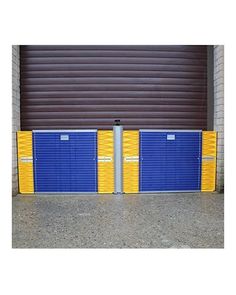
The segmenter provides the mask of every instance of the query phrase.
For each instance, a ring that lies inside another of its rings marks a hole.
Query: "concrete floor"
[[[143,194],[119,196],[109,195],[64,195],[18,196],[13,199],[13,248],[224,248],[224,194],[176,193],[168,194]]]

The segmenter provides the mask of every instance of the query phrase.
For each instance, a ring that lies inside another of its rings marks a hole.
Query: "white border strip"
[[[57,129],[53,130],[51,129],[49,130],[32,130],[32,132],[37,133],[50,133],[54,132],[52,133],[59,132],[57,133],[64,132],[69,132],[67,133],[72,132],[97,132],[97,129],[89,129],[73,130],[74,129],[65,130],[67,129],[63,130]]]
[[[98,192],[75,192],[77,191],[73,192],[67,192],[69,191],[65,192],[48,192],[44,191],[46,192],[36,192],[31,195],[38,195],[47,194],[51,195],[49,194],[58,195],[67,194],[65,195],[70,194],[78,194],[76,195],[81,194],[87,194],[98,195]]]
[[[141,129],[138,131],[143,132],[202,132],[202,130],[179,130],[163,129],[164,130],[158,129]]]
[[[149,194],[154,193],[176,193],[191,192],[201,192],[201,190],[177,190],[173,191],[141,191],[137,192],[140,194],[144,194],[149,193],[147,194],[151,193]]]

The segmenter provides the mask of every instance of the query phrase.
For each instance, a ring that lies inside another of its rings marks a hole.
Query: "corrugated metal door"
[[[201,132],[184,132],[168,131],[164,132],[146,131],[140,131],[140,192],[151,191],[199,191],[201,186]]]
[[[34,168],[35,190],[37,192],[97,192],[97,132],[95,131],[76,132],[66,131],[56,131],[54,132],[33,132],[34,158]]]
[[[159,129],[207,129],[207,46],[169,45],[98,45],[94,46],[72,45],[68,46],[48,45],[35,45],[31,46],[21,46],[21,124],[22,130],[51,129],[69,129],[86,128],[111,129],[115,119],[120,119],[124,128],[128,130],[144,128]]]

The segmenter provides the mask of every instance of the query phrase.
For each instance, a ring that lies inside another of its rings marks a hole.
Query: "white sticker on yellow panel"
[[[32,163],[33,161],[33,157],[29,156],[30,157],[21,157],[20,160],[22,163],[30,163],[28,162]]]
[[[128,157],[124,157],[124,160],[127,162],[138,162],[139,160],[139,156],[126,156]]]
[[[112,162],[112,157],[106,156],[98,156],[98,162]]]

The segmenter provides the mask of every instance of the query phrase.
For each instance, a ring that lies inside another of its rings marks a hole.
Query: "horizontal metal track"
[[[83,78],[88,77],[93,78],[106,77],[110,78],[111,77],[123,77],[134,78],[138,77],[143,78],[147,77],[158,78],[174,78],[203,79],[204,77],[202,72],[198,71],[179,71],[178,69],[170,71],[146,70],[140,70],[135,70],[62,70],[58,71],[50,70],[46,71],[42,70],[38,70],[34,71],[32,70],[21,72],[21,79],[46,78],[65,78],[69,77],[76,78],[82,77]],[[204,79],[207,79],[206,75]]]
[[[167,45],[23,45],[22,48],[25,51],[31,51],[38,50],[41,52],[47,50],[66,50],[67,52],[71,50],[96,50],[123,50],[127,51],[131,50],[138,51],[142,50],[147,51],[162,51],[195,52],[205,52],[206,48],[206,46],[202,45]]]
[[[207,107],[200,105],[192,105],[194,104],[188,105],[184,104],[184,105],[162,105],[147,104],[149,105],[128,104],[124,105],[120,104],[116,105],[107,105],[109,104],[101,105],[91,104],[78,106],[78,105],[74,106],[68,105],[31,105],[29,102],[21,106],[23,112],[53,112],[92,112],[97,111],[108,112],[112,107],[114,111],[137,111],[148,112],[152,111],[153,112],[157,111],[162,112],[179,112],[183,111],[194,112],[207,111]]]
[[[47,92],[54,91],[140,91],[177,91],[181,91],[188,92],[186,91],[199,92],[203,92],[207,90],[205,85],[198,86],[192,85],[176,85],[154,84],[150,85],[146,84],[128,84],[130,85],[124,84],[123,85],[117,84],[82,84],[84,85],[79,84],[75,85],[75,84],[70,85],[64,84],[56,85],[22,85],[22,90],[25,91],[49,91]]]
[[[70,112],[71,111],[65,112],[66,111],[60,112],[22,112],[23,116],[24,116],[25,120],[30,119],[57,119],[58,117],[62,117],[65,119],[93,119],[98,118],[96,119],[109,118],[115,118],[119,117],[120,119],[127,118],[136,118],[142,119],[144,115],[149,118],[159,119],[163,118],[164,119],[176,119],[180,118],[187,119],[191,119],[194,117],[197,121],[197,119],[201,120],[202,118],[207,117],[207,112],[192,112],[190,111],[186,113],[186,110],[180,111],[179,112],[173,111],[172,112],[168,111],[164,112],[150,111],[142,112],[144,111],[138,111],[129,110],[125,111],[118,111],[114,114],[109,111],[105,112],[103,111],[97,112],[99,111],[89,112],[78,111]]]
[[[195,72],[201,72],[204,76],[205,72],[205,65],[197,64],[198,65],[179,64],[181,65],[169,63],[171,64],[77,64],[73,63],[69,64],[54,64],[56,63],[48,64],[40,64],[21,64],[22,72],[31,71],[60,71],[64,70],[71,71],[79,70],[77,71],[86,70],[106,70],[104,71],[110,70],[117,71],[115,70],[129,71],[133,70],[138,71],[175,71],[182,72],[180,71]]]
[[[207,61],[206,59],[196,59],[174,58],[170,58],[166,57],[166,58],[133,57],[66,57],[60,56],[62,57],[37,57],[39,58],[33,57],[21,58],[21,64],[78,64],[107,64],[105,63],[112,64],[155,64],[159,65],[159,64],[188,65],[196,65],[200,64],[205,65]]]
[[[177,48],[175,51],[167,50],[162,49],[162,50],[110,50],[103,49],[105,50],[100,49],[96,50],[70,50],[67,49],[63,50],[24,50],[21,56],[25,58],[34,57],[38,58],[43,57],[62,57],[60,56],[67,57],[141,57],[143,58],[148,57],[152,57],[159,58],[168,56],[168,58],[176,58],[195,59],[193,58],[202,59],[206,59],[207,57],[206,52],[199,51],[195,51],[190,52],[186,51],[179,51]]]
[[[198,78],[193,79],[185,78],[157,78],[147,77],[143,78],[115,77],[107,77],[103,78],[97,77],[98,78],[84,77],[73,77],[51,78],[46,77],[44,78],[21,78],[21,85],[40,85],[40,86],[52,84],[53,85],[61,84],[62,83],[70,85],[71,84],[137,84],[135,83],[144,84],[160,84],[164,83],[166,85],[206,85],[206,79]]]
[[[30,98],[34,99],[38,98],[42,99],[47,98],[65,98],[65,100],[71,98],[99,98],[101,99],[106,98],[110,98],[112,104],[113,99],[120,98],[142,98],[143,101],[147,98],[156,98],[157,102],[159,101],[157,98],[186,98],[190,101],[195,98],[199,99],[201,101],[206,98],[206,92],[200,92],[188,91],[190,92],[182,91],[149,91],[151,90],[143,91],[113,91],[49,91],[25,91],[21,90],[22,99],[26,98]],[[86,100],[83,101],[86,102]]]
[[[167,128],[175,130],[176,128],[185,130],[186,126],[186,124],[182,125],[178,125],[175,123],[173,127],[169,124],[163,125],[154,124],[156,125],[150,124],[139,124],[139,126],[136,122],[136,124],[126,124],[124,130],[138,130],[142,128],[151,129],[160,129]],[[41,124],[33,125],[33,124],[28,127],[28,125],[22,125],[21,127],[25,130],[32,130],[32,128],[36,130],[39,129],[49,130],[52,129],[58,129],[65,128],[64,124],[58,125],[60,124],[55,125],[51,124],[49,127],[47,123],[45,125]],[[108,123],[106,124],[100,124],[99,126],[99,130],[112,130],[113,127],[114,126]],[[199,130],[206,130],[206,127],[202,125],[190,124],[188,126],[189,130],[194,130],[196,129],[196,125]],[[78,124],[71,124],[66,126],[66,128],[72,130],[78,128]],[[94,125],[90,124],[91,125],[86,124],[88,125],[80,125],[79,127],[80,129],[84,129],[93,128]]]

